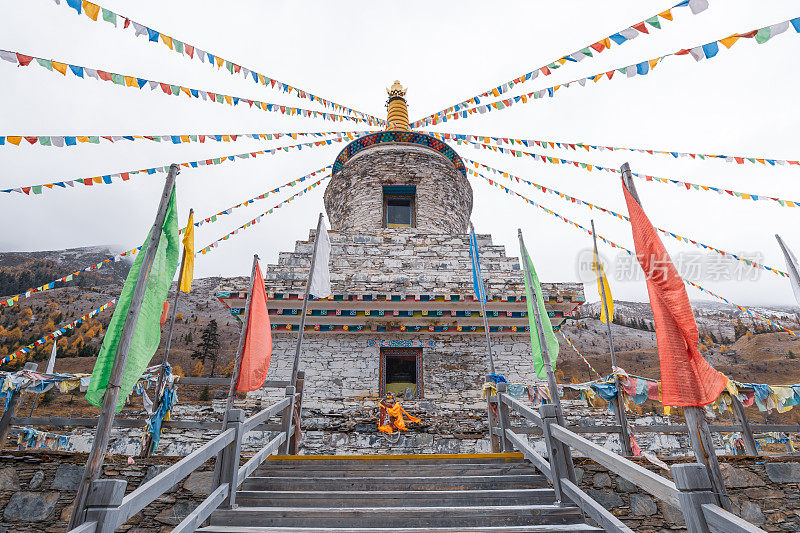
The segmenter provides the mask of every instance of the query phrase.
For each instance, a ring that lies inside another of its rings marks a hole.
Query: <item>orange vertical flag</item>
[[[268,315],[267,300],[263,278],[259,266],[257,266],[253,284],[248,318],[247,329],[239,376],[236,391],[253,391],[261,388],[265,382],[271,358],[272,347],[271,328]]]
[[[717,371],[706,361],[698,350],[699,334],[691,306],[683,282],[653,226],[640,206],[623,183],[623,190],[628,209],[637,256],[646,276],[646,283],[651,307],[653,311],[662,385],[662,401],[665,406],[702,406],[713,402],[725,388],[728,380],[724,375]]]

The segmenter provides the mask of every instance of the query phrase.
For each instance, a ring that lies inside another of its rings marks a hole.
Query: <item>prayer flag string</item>
[[[379,125],[384,126],[385,122],[373,116],[318,96],[247,68],[217,55],[203,50],[195,46],[153,29],[100,5],[84,0],[66,0],[66,6],[76,10],[78,14],[84,14],[93,21],[97,22],[101,20],[119,28],[118,21],[122,26],[122,30],[132,29],[135,37],[144,37],[149,42],[161,43],[172,51],[190,59],[196,59],[203,63],[207,61],[209,65],[214,66],[219,70],[223,68],[233,75],[239,75],[254,82],[309,101],[316,102],[327,108],[353,116],[374,121]],[[61,4],[61,0],[55,0],[56,4]]]
[[[32,294],[52,289],[54,289],[56,284],[60,282],[65,283],[71,281],[76,276],[82,273],[96,270],[108,263],[121,261],[123,257],[136,254],[142,246],[125,251],[112,257],[71,273],[67,275],[37,287],[31,288],[22,293],[0,300],[0,307],[10,307],[16,304],[20,299],[29,298]]]
[[[576,228],[592,236],[591,230],[558,213],[491,179],[478,173],[478,175],[493,185],[503,190],[508,194],[513,194],[529,204],[534,206],[559,219],[563,222]],[[734,306],[753,317],[764,321],[774,327],[779,328],[795,336],[795,332],[780,325],[772,321],[768,318],[748,308],[739,305],[703,287],[696,283],[683,279],[684,282],[724,302]],[[608,239],[598,233],[596,233],[597,238],[610,246],[621,250],[631,255],[636,255],[633,251]]]
[[[464,158],[464,161],[478,168],[483,167],[494,174],[498,174],[510,180],[525,183],[534,187],[544,193],[552,194],[574,204],[586,206],[590,209],[597,209],[604,213],[630,223],[629,217],[594,203],[587,202],[576,197],[568,195],[552,188],[544,186],[517,176],[506,171],[501,170]],[[658,227],[653,226],[658,232],[684,243],[691,244],[699,248],[709,250],[725,257],[730,257],[757,269],[763,269],[783,277],[788,277],[787,273],[779,269],[764,265],[738,255],[689,238]],[[470,173],[476,175],[480,174],[467,167]]]
[[[365,123],[371,126],[381,126],[381,121],[371,118],[364,118],[306,109],[249,99],[243,97],[235,96],[146,79],[136,76],[109,72],[101,70],[20,53],[15,51],[0,50],[0,59],[7,61],[20,67],[27,67],[34,63],[51,72],[57,72],[66,77],[68,72],[78,78],[85,79],[90,78],[140,90],[146,85],[153,91],[160,88],[163,93],[174,96],[185,95],[189,98],[199,99],[234,106],[244,103],[264,111],[280,113],[289,116],[301,116],[307,118],[320,118],[337,122],[347,121]]]
[[[689,6],[693,15],[705,10],[708,6],[707,0],[680,1],[671,8],[656,14],[572,53],[564,56],[550,63],[473,97],[416,121],[411,126],[415,128],[425,125],[433,124],[449,114],[458,112],[471,106],[480,104],[480,98],[498,97],[508,91],[515,86],[537,78],[540,73],[544,76],[549,76],[554,71],[569,62],[575,63],[593,57],[593,51],[598,54],[615,45],[619,46],[643,34],[647,35],[652,29],[660,29],[662,21],[673,21],[672,9],[680,7]]]
[[[563,328],[559,328],[558,332],[560,335],[568,344],[573,350],[583,361],[594,374],[601,378],[601,375],[594,369],[590,363],[584,356],[563,332]]]
[[[587,81],[597,82],[604,78],[611,79],[617,72],[629,78],[646,75],[667,57],[676,56],[690,56],[697,61],[714,58],[719,53],[719,43],[730,49],[739,39],[746,38],[755,39],[757,43],[761,44],[793,27],[800,34],[800,17],[798,17],[744,33],[734,34],[705,44],[683,49],[647,60],[580,78],[546,88],[475,107],[445,113],[441,112],[434,118],[429,118],[417,121],[412,124],[412,128],[465,118],[475,113],[483,114],[495,110],[500,110],[508,108],[518,103],[525,103],[542,98],[552,98],[557,91],[562,88],[568,88],[575,84],[585,87]]]
[[[0,193],[10,193],[14,192],[29,195],[40,195],[45,189],[64,188],[73,188],[77,185],[93,186],[97,184],[105,184],[109,185],[115,182],[130,180],[131,176],[139,174],[145,174],[168,173],[170,164],[162,166],[92,177],[25,186],[0,190]],[[301,150],[305,148],[310,148],[330,145],[334,142],[340,142],[357,138],[348,134],[342,134],[341,136],[331,139],[302,143],[243,153],[223,156],[207,159],[188,162],[178,163],[181,167],[194,168],[210,165],[218,165],[226,162],[257,157],[263,155],[273,155],[279,151]]]
[[[202,144],[208,141],[225,142],[233,142],[244,139],[267,140],[278,140],[283,137],[290,137],[296,141],[298,137],[320,137],[350,135],[359,136],[369,133],[373,131],[331,131],[329,132],[289,132],[255,133],[203,134],[153,135],[123,135],[45,136],[26,136],[0,135],[0,146],[19,146],[36,145],[56,147],[69,147],[81,144],[101,144],[102,139],[110,143],[128,141],[147,140],[158,143],[162,142],[176,144],[194,143],[198,142]]]
[[[22,298],[30,297],[32,294],[55,288],[56,283],[63,283],[71,281],[76,276],[82,273],[95,270],[110,262],[117,262],[127,255],[135,255],[141,247],[137,247],[74,272],[58,279],[30,289],[22,293],[0,300],[0,307],[8,307],[12,306]],[[288,187],[292,187],[326,171],[331,166],[328,166],[318,169],[310,173],[290,181],[271,190],[227,208],[205,218],[198,219],[193,225],[199,227],[205,224],[216,222],[223,215],[231,214],[234,209],[247,206],[258,200],[266,198],[271,194],[277,193],[282,189]],[[185,233],[185,228],[180,228],[179,234]]]
[[[778,166],[795,165],[800,167],[800,160],[789,160],[761,157],[740,156],[659,150],[601,145],[543,140],[523,139],[478,135],[422,131],[420,132],[430,135],[445,141],[450,140],[460,140],[470,142],[494,143],[498,146],[502,144],[518,145],[526,147],[536,146],[546,149],[570,149],[574,151],[580,149],[601,151],[626,151],[652,155],[656,154],[669,155],[675,158],[708,159],[720,159],[726,162],[742,165],[746,162],[768,166]]]
[[[221,242],[227,240],[236,235],[241,231],[246,229],[260,222],[262,218],[274,212],[274,210],[279,209],[284,205],[303,195],[319,185],[325,180],[330,178],[330,174],[313,183],[304,189],[296,193],[249,221],[230,232],[217,239],[208,245],[196,252],[195,255],[201,254],[204,255],[213,249],[218,247]]]
[[[92,317],[115,304],[119,298],[114,299],[71,322],[30,344],[4,357],[0,361],[0,365],[7,363],[23,354],[28,353],[37,346],[45,343],[47,340],[54,339],[63,335],[85,320]]]
[[[720,195],[728,195],[742,200],[759,201],[773,201],[784,207],[800,207],[800,201],[788,200],[761,194],[747,193],[706,185],[632,172],[632,175],[644,181],[675,185],[682,190],[698,190],[715,192]],[[557,157],[553,157],[526,151],[496,146],[474,141],[455,139],[456,144],[467,143],[480,148],[516,157],[530,157],[537,161],[557,165],[570,165],[591,172],[595,170],[610,173],[619,174],[620,170],[594,164]]]

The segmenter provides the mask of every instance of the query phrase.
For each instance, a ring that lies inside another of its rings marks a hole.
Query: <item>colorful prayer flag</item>
[[[134,330],[116,408],[117,413],[121,410],[129,394],[147,366],[158,347],[161,339],[160,320],[162,309],[177,268],[178,260],[178,233],[176,199],[176,194],[173,188],[162,229],[162,233],[147,278],[144,298]],[[120,296],[118,305],[111,319],[93,370],[86,397],[90,404],[101,407],[116,357],[121,334],[126,321],[141,268],[149,238],[149,233],[129,272]]]
[[[331,244],[329,238],[324,222],[320,222],[320,233],[316,236],[317,242],[316,258],[314,263],[311,267],[313,271],[310,290],[310,294],[318,298],[328,298],[332,293],[330,279],[329,261],[331,248]]]
[[[596,246],[593,251],[593,257],[592,268],[597,277],[598,293],[600,297],[600,321],[607,324],[608,319],[605,310],[607,309],[612,321],[613,321],[614,311],[613,299],[608,282],[598,255]]]
[[[554,333],[552,325],[544,303],[540,283],[534,267],[526,248],[521,242],[521,256],[523,264],[523,278],[525,285],[528,316],[534,366],[537,377],[542,380],[547,377],[535,317],[534,305],[538,306],[542,324],[541,324],[551,365],[555,368],[556,361],[559,351],[559,345]],[[528,272],[532,281],[532,287],[528,281]]]
[[[272,346],[271,327],[268,314],[266,293],[264,281],[260,270],[260,266],[256,265],[251,295],[246,334],[239,374],[236,390],[248,392],[260,389],[265,382],[271,358]]]
[[[471,226],[469,238],[470,244],[470,253],[472,265],[473,279],[473,286],[475,295],[481,303],[485,304],[486,298],[485,289],[481,270],[476,236],[474,232],[474,228]]]
[[[800,303],[800,269],[798,266],[798,262],[792,251],[787,247],[779,235],[776,234],[775,236],[784,255],[787,267],[787,271],[793,292],[798,303]]]
[[[653,312],[656,337],[660,363],[663,403],[670,406],[701,406],[714,402],[729,381],[706,361],[698,350],[699,334],[691,306],[683,282],[658,235],[642,208],[623,183],[623,190],[629,214],[637,258],[645,274],[650,304]]]
[[[193,211],[191,211],[189,217],[182,241],[184,246],[183,267],[180,275],[181,281],[179,289],[186,293],[190,292],[193,279],[193,268],[195,251],[194,244],[194,234]]]

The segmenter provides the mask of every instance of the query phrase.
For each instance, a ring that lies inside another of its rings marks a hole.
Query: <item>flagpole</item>
[[[484,281],[482,276],[478,275],[481,271],[479,261],[479,257],[477,245],[477,238],[475,235],[473,225],[470,221],[470,239],[475,236],[474,247],[475,245],[475,256],[474,260],[476,264],[477,268],[475,273],[478,280],[480,281],[483,298],[479,297],[485,332],[489,359],[490,371],[491,375],[496,373],[495,368],[491,343],[490,338],[490,334],[487,317],[485,304],[486,294]]]
[[[177,313],[177,307],[181,284],[183,280],[184,268],[186,257],[186,250],[184,246],[181,261],[178,280],[176,287],[176,292],[174,296],[173,305],[168,332],[165,345],[164,356],[155,391],[154,413],[158,411],[161,401],[166,373],[166,366],[168,362],[168,356],[171,345],[172,335]],[[148,434],[141,453],[141,457],[147,457],[154,451],[150,449],[153,443],[152,434]],[[189,212],[189,220],[192,220],[193,208]]]
[[[617,365],[612,335],[611,322],[612,318],[608,308],[605,289],[605,284],[600,274],[602,270],[599,260],[595,227],[592,219],[591,224],[594,252],[594,258],[597,262],[597,272],[601,294],[601,301],[606,319],[606,323],[611,362],[617,394],[613,400],[615,407],[615,412],[617,423],[620,427],[620,444],[625,455],[632,456],[633,454],[629,431],[627,418],[624,408],[624,404],[622,400],[622,392],[618,376],[613,372]]]
[[[718,459],[715,452],[709,426],[702,407],[698,406],[684,406],[683,411],[689,439],[697,460],[707,468],[713,490],[722,507],[728,511],[732,511],[731,501],[726,491]],[[628,162],[624,162],[620,168],[621,179],[624,186],[637,204],[641,207],[642,203],[637,191]]]
[[[520,246],[523,256],[521,259],[524,266],[523,270],[525,275],[534,300],[532,304],[540,347],[542,352],[543,363],[546,370],[551,398],[552,403],[556,405],[561,417],[560,424],[563,424],[563,414],[555,376],[543,328],[543,323],[538,304],[538,300],[532,277],[527,264],[528,253],[523,240],[521,229],[518,229],[518,234]]]
[[[92,482],[100,477],[104,458],[108,448],[123,376],[135,330],[144,298],[151,266],[156,255],[170,199],[175,189],[175,180],[180,167],[173,163],[170,167],[165,183],[156,217],[151,229],[129,308],[119,340],[110,376],[107,385],[92,447],[88,457],[84,473],[77,490],[69,523],[67,530],[73,529],[83,522],[86,500]]]
[[[223,412],[222,431],[225,430],[228,420],[230,410],[234,407],[235,393],[240,373],[243,354],[248,329],[250,305],[252,299],[254,282],[259,259],[258,255],[254,253],[250,279],[249,289],[245,304],[245,309],[240,336],[234,360],[234,366],[232,372],[225,408]],[[222,451],[220,451],[217,456],[212,487],[218,486],[221,469]]]
[[[296,387],[297,375],[299,368],[300,356],[308,304],[310,294],[310,290],[316,258],[319,240],[319,236],[321,232],[323,221],[323,213],[320,213],[319,216],[312,253],[310,268],[305,290],[305,295],[303,301],[298,336],[295,355],[293,363],[290,386]]]

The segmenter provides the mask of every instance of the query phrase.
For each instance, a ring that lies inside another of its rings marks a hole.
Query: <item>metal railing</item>
[[[765,533],[763,530],[721,508],[716,494],[712,490],[707,468],[700,463],[678,464],[671,467],[673,482],[609,450],[590,441],[557,422],[561,414],[555,404],[544,404],[537,411],[508,395],[506,383],[496,383],[496,395],[488,397],[489,425],[493,451],[502,452],[519,451],[551,481],[558,502],[565,504],[574,504],[606,531],[618,533],[633,533],[630,528],[581,489],[577,485],[572,462],[572,449],[578,452],[659,499],[681,510],[684,516],[688,533]],[[541,431],[547,450],[546,457],[535,451],[528,441],[526,428],[512,427],[510,415],[511,410],[534,425]]]
[[[125,496],[127,481],[114,479],[100,479],[93,482],[90,489],[83,523],[68,533],[111,533],[212,458],[220,457],[219,478],[206,498],[174,528],[172,532],[183,533],[193,532],[218,508],[229,508],[235,505],[236,492],[240,484],[270,456],[278,452],[280,445],[286,443],[286,454],[294,451],[288,444],[297,439],[300,418],[299,411],[302,404],[302,391],[303,375],[299,372],[297,392],[292,386],[286,387],[284,398],[246,419],[242,409],[232,409],[229,413],[228,421],[223,431],[210,441],[135,490]],[[266,445],[244,464],[240,466],[242,439],[246,433],[266,428],[279,430]],[[264,423],[280,413],[281,425],[273,426]]]

